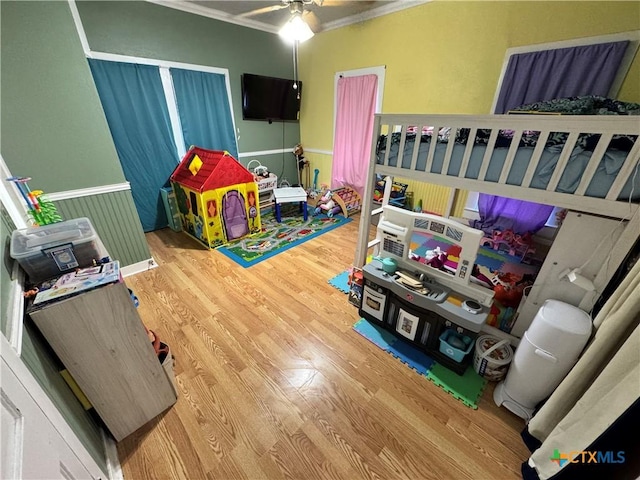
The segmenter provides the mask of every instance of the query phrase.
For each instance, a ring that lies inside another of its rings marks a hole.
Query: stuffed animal
[[[332,200],[333,193],[331,190],[327,189],[317,203],[314,211],[314,215],[317,215],[321,213],[327,213],[333,210],[335,206],[335,202],[336,201]]]

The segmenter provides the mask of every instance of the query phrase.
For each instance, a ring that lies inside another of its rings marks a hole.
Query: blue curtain
[[[126,179],[130,182],[133,199],[145,232],[168,226],[167,219],[159,190],[166,184],[171,174],[177,165],[178,159],[169,116],[158,67],[134,64],[88,59],[89,63],[115,145]]]
[[[237,146],[224,75],[172,68],[171,73],[185,144],[187,150],[192,146],[216,150],[226,150],[237,159],[238,155]]]

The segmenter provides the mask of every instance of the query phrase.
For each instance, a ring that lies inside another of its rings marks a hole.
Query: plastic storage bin
[[[440,343],[439,351],[457,362],[462,362],[467,354],[469,354],[473,347],[473,343],[472,339],[465,335],[461,335],[450,329],[446,329],[439,337]]]
[[[79,267],[87,267],[92,265],[94,260],[100,260],[108,255],[88,218],[77,218],[71,220],[43,226],[37,226],[13,231],[11,241],[10,256],[19,262],[28,275],[31,282],[38,283]]]

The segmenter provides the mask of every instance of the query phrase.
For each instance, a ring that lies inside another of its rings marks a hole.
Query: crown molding
[[[275,26],[255,20],[230,14],[216,9],[205,7],[197,3],[181,0],[144,0],[150,3],[226,22],[249,28],[260,30],[269,33],[277,34],[281,26]],[[402,10],[430,2],[434,0],[395,0],[393,1],[388,1],[387,4],[370,10],[321,25],[321,32],[335,29],[393,13]],[[272,1],[277,4],[277,0]]]

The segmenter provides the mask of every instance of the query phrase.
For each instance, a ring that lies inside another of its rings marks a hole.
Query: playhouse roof
[[[232,185],[254,182],[254,175],[226,151],[209,150],[198,147],[191,147],[171,176],[171,181],[178,183],[192,190],[202,192]]]

